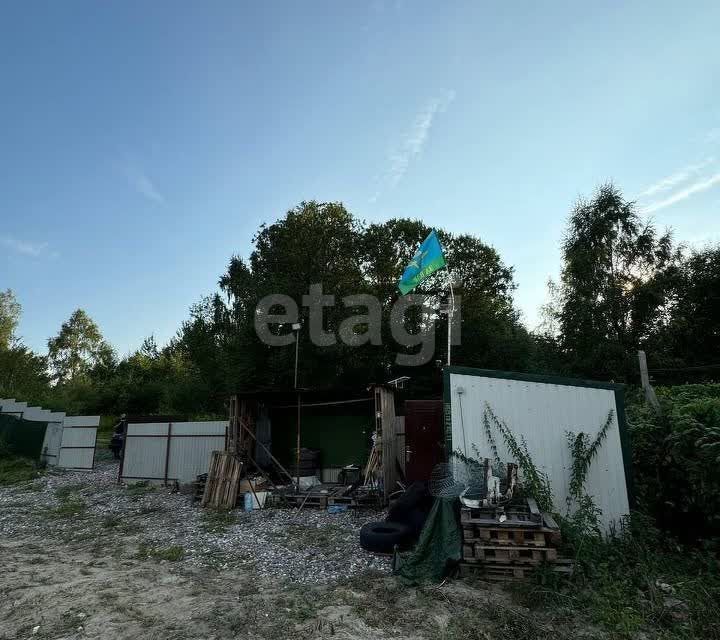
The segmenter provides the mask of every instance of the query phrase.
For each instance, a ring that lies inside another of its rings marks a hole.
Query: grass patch
[[[325,549],[333,545],[340,538],[348,534],[342,526],[330,524],[321,527],[309,526],[298,524],[291,524],[279,531],[271,533],[271,537],[279,542],[283,542],[295,550]]]
[[[720,638],[720,622],[716,603],[720,601],[720,568],[713,553],[695,548],[682,547],[655,529],[647,519],[634,515],[620,535],[610,539],[594,538],[571,550],[577,557],[576,571],[571,578],[562,578],[549,572],[536,572],[534,582],[517,586],[516,595],[522,603],[537,610],[555,611],[561,609],[575,616],[583,616],[618,638],[633,638],[643,634],[656,638],[688,639],[697,637]]]
[[[80,483],[73,483],[61,486],[55,489],[55,494],[59,501],[65,501],[69,499],[72,495],[80,492],[84,487],[84,485]]]
[[[75,517],[81,515],[86,511],[87,507],[86,503],[78,498],[75,497],[62,501],[60,505],[54,510],[54,514],[58,517],[65,518]]]
[[[30,459],[19,457],[8,457],[6,458],[0,458],[0,486],[7,486],[35,480],[40,474],[37,464]]]
[[[171,562],[181,561],[185,556],[185,549],[179,545],[173,545],[166,547],[154,547],[143,543],[139,545],[137,556],[141,559],[148,559],[163,560]]]
[[[203,512],[202,517],[202,524],[203,530],[209,533],[219,533],[223,532],[229,527],[233,525],[237,522],[234,514],[230,511],[220,511],[208,509]]]
[[[155,487],[147,481],[140,481],[127,485],[127,491],[130,496],[135,497],[140,497],[154,491]]]

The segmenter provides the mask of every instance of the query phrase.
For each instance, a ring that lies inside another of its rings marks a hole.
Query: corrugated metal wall
[[[197,475],[208,472],[211,453],[216,450],[224,450],[227,421],[209,421],[201,422],[128,424],[121,478],[129,480],[134,479],[168,480],[186,484],[195,480]]]
[[[449,378],[451,413],[452,448],[474,457],[473,444],[477,447],[482,457],[493,457],[483,426],[483,416],[487,402],[497,417],[505,422],[518,440],[523,436],[534,463],[548,475],[553,489],[556,509],[565,514],[571,463],[566,432],[585,432],[593,439],[604,424],[610,410],[614,410],[614,417],[605,441],[589,469],[585,488],[602,512],[602,521],[607,529],[629,511],[627,489],[618,421],[618,408],[613,390],[451,373]],[[500,459],[512,460],[499,434],[494,433]]]

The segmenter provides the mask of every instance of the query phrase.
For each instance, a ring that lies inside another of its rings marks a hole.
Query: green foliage
[[[532,607],[562,607],[575,615],[582,613],[617,638],[655,637],[660,638],[720,638],[720,620],[717,615],[716,604],[720,596],[720,572],[712,553],[679,545],[656,529],[650,519],[635,512],[625,523],[616,536],[594,538],[591,544],[585,544],[571,576],[563,577],[543,571],[536,573],[534,582],[520,586],[518,593],[524,603]]]
[[[36,479],[40,473],[37,464],[30,459],[8,455],[7,449],[3,447],[3,443],[0,441],[0,486],[12,485],[25,482]]]
[[[655,518],[661,526],[669,528],[686,540],[707,536],[720,535],[720,422],[720,384],[660,387],[656,390],[662,409],[662,414],[658,415],[648,406],[639,392],[630,399],[627,408],[628,421],[632,440],[633,464],[638,507]]]
[[[569,487],[569,497],[579,501],[583,496],[583,487],[592,461],[596,455],[606,437],[614,416],[614,410],[611,409],[605,422],[592,442],[589,435],[583,432],[576,434],[572,432],[566,432],[567,443],[571,453],[571,473]]]
[[[664,299],[663,279],[658,276],[678,262],[681,256],[673,249],[670,234],[659,236],[651,224],[643,222],[634,204],[624,199],[620,190],[611,184],[601,185],[590,201],[580,200],[571,214],[563,246],[563,264],[557,313],[561,348],[576,373],[597,378],[614,377],[628,380],[636,370],[634,356],[637,346],[652,328]]]
[[[88,373],[93,366],[100,366],[111,367],[115,357],[112,348],[104,340],[97,325],[83,309],[77,309],[62,326],[57,336],[48,340],[48,352],[49,362],[54,374],[55,379],[60,383],[65,383],[81,375]]]
[[[508,425],[494,414],[490,406],[486,401],[483,417],[483,424],[486,436],[497,462],[502,462],[499,457],[497,446],[492,429],[498,430],[513,461],[517,463],[520,471],[520,477],[523,492],[534,498],[542,511],[554,512],[552,489],[547,475],[539,470],[533,460],[528,450],[526,441],[522,437],[519,443]]]
[[[173,545],[166,547],[156,547],[143,543],[139,545],[138,553],[138,557],[142,559],[153,559],[163,561],[175,562],[183,559],[185,555],[185,549],[179,545]]]
[[[10,347],[18,324],[21,313],[21,307],[13,291],[9,289],[0,292],[0,350],[7,349]]]

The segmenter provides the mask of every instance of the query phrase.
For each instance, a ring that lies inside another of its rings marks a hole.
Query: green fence
[[[40,457],[47,427],[47,422],[28,421],[8,414],[0,414],[0,457],[5,452],[15,456],[21,456],[36,460]]]

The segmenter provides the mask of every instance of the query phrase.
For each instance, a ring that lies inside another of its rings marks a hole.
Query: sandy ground
[[[538,620],[534,614],[510,604],[509,594],[494,586],[480,584],[471,586],[459,581],[421,588],[402,587],[390,574],[387,560],[362,551],[357,543],[357,531],[366,520],[378,517],[375,513],[359,518],[350,514],[332,515],[315,510],[304,511],[269,510],[218,517],[193,505],[188,496],[146,487],[125,487],[115,484],[116,466],[105,462],[91,474],[51,473],[31,483],[0,489],[0,639],[33,638],[185,639],[258,638],[333,638],[359,640],[387,638],[520,638],[563,637],[574,625],[563,619]]]

